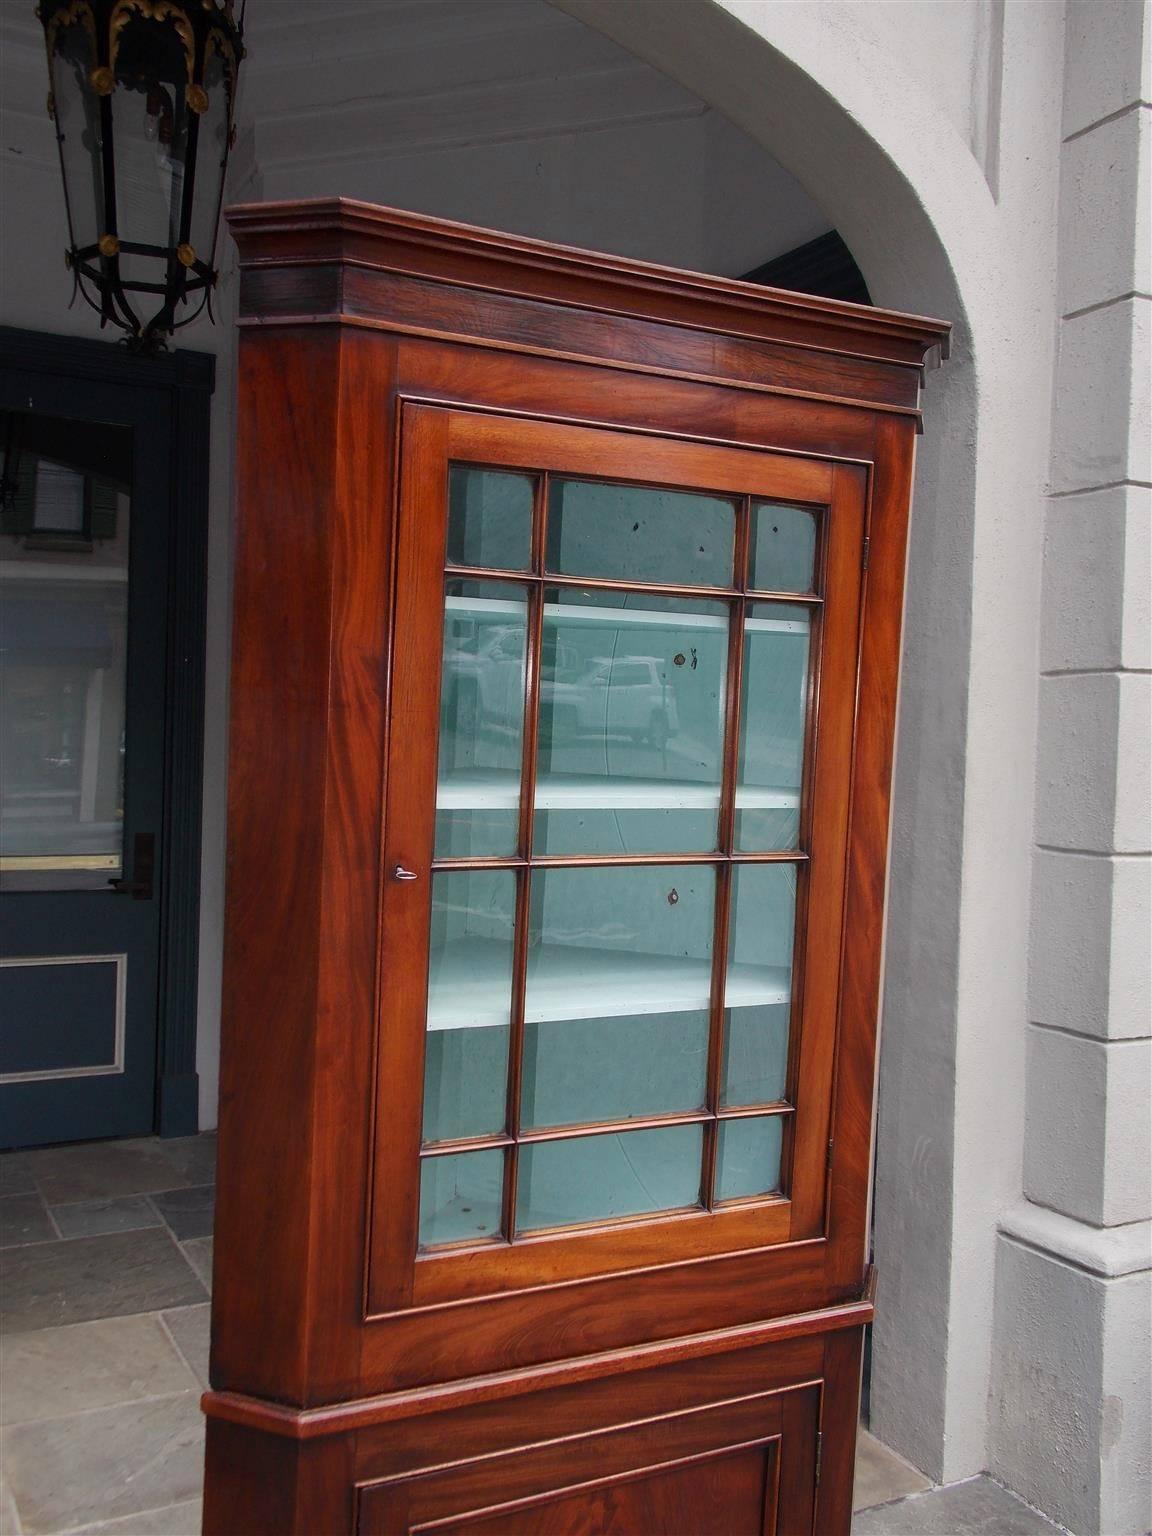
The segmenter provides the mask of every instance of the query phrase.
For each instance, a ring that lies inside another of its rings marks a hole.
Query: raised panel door
[[[409,1536],[433,1530],[446,1536],[723,1536],[808,1536],[814,1519],[819,1387],[809,1386],[776,1393],[756,1393],[740,1399],[600,1431],[540,1441],[505,1454],[368,1484],[358,1490],[358,1536]]]

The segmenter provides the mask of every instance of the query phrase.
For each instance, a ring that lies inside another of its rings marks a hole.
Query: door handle
[[[398,864],[392,870],[392,878],[401,882],[409,882],[416,881],[419,877],[417,872],[409,870]]]
[[[122,878],[109,880],[108,884],[115,893],[132,896],[136,900],[151,900],[153,895],[155,856],[155,835],[150,833],[136,833],[133,842],[133,879]]]

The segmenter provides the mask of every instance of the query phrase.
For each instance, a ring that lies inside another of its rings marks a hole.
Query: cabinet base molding
[[[747,1349],[784,1341],[864,1327],[874,1316],[874,1272],[870,1267],[859,1299],[835,1306],[722,1330],[444,1384],[312,1407],[293,1407],[237,1392],[209,1390],[202,1395],[202,1409],[208,1417],[294,1440],[309,1440],[383,1425],[402,1419],[500,1400],[526,1393]]]

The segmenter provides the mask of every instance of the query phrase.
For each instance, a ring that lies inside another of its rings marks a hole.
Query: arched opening
[[[989,183],[969,149],[894,80],[891,57],[857,47],[834,47],[809,7],[762,7],[691,0],[670,7],[615,6],[602,0],[556,0],[568,13],[604,30],[721,110],[782,163],[818,203],[857,261],[873,299],[883,306],[945,315],[955,323],[956,346],[948,368],[930,382],[912,517],[894,800],[875,1157],[874,1252],[882,1280],[871,1362],[871,1420],[879,1436],[939,1480],[984,1466],[983,1399],[987,1386],[992,1261],[972,1301],[983,1314],[966,1403],[949,1403],[949,1329],[953,1292],[954,1176],[961,1152],[954,1139],[965,790],[963,762],[968,731],[973,553],[975,533],[977,396],[972,321],[957,273],[965,253],[959,222],[993,206]]]
[[[872,1400],[877,1431],[935,1477],[944,1475],[948,1321],[952,1283],[952,1066],[955,1051],[974,494],[975,394],[970,332],[949,245],[965,222],[961,208],[991,206],[989,187],[967,148],[938,120],[926,127],[891,78],[891,57],[866,56],[850,43],[831,51],[809,20],[776,6],[767,38],[714,0],[624,6],[604,0],[496,0],[479,8],[442,0],[413,6],[362,2],[333,11],[317,38],[311,8],[288,3],[253,14],[246,105],[250,178],[232,197],[289,198],[341,194],[724,275],[788,273],[788,254],[839,234],[878,305],[946,316],[956,324],[958,345],[947,371],[932,380],[913,522],[894,824],[876,1203],[877,1258],[883,1275]],[[944,167],[965,198],[942,199],[937,188]]]

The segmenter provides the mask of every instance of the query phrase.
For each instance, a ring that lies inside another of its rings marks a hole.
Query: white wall
[[[830,223],[794,179],[716,111],[609,40],[538,0],[331,0],[317,29],[315,7],[298,0],[278,0],[274,6],[252,4],[244,111],[257,125],[257,153],[267,198],[346,195],[686,267],[737,275],[826,230]]]

